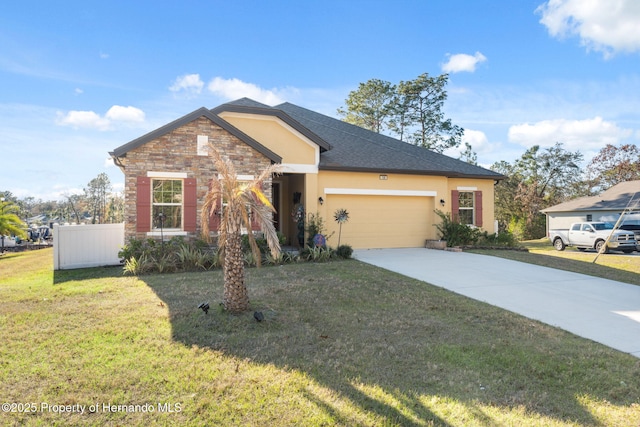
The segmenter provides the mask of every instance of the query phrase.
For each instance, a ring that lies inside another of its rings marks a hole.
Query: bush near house
[[[221,261],[218,256],[217,246],[212,246],[202,240],[188,241],[181,237],[175,237],[164,243],[154,239],[130,239],[128,243],[118,254],[124,266],[125,274],[136,275],[155,272],[160,273],[168,273],[216,269],[222,267]],[[259,237],[255,238],[262,256],[261,262],[267,265],[281,265],[296,262],[324,262],[339,259],[350,259],[354,250],[348,245],[342,245],[336,249],[325,247],[318,248],[308,247],[303,248],[300,253],[284,251],[276,258],[271,255],[265,239]],[[257,261],[250,248],[248,238],[245,234],[242,240],[242,245],[244,256],[244,262],[246,266],[255,266]],[[284,244],[285,236],[279,233],[280,244]]]
[[[468,247],[501,247],[518,248],[521,246],[515,236],[511,233],[507,231],[501,231],[496,234],[491,234],[486,231],[479,230],[479,228],[460,223],[458,219],[451,217],[451,214],[436,210],[435,212],[441,219],[441,223],[435,225],[440,235],[440,239],[447,241],[447,247],[467,246]]]

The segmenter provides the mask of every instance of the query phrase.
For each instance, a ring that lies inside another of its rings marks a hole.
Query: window
[[[483,212],[482,191],[478,191],[475,187],[458,187],[458,190],[451,190],[451,199],[452,203],[451,212],[453,217],[461,223],[479,227],[483,227]]]
[[[180,179],[152,179],[152,208],[151,212],[153,228],[158,230],[161,226],[165,229],[182,229],[183,225],[183,181]],[[163,217],[162,225],[160,221],[160,213]]]
[[[460,223],[463,224],[474,225],[474,192],[460,191],[458,195],[458,208],[459,210],[458,215]]]

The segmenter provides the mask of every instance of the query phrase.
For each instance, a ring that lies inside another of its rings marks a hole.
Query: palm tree
[[[0,234],[2,241],[2,249],[4,249],[4,235],[14,235],[22,237],[26,236],[26,232],[22,229],[23,225],[23,222],[16,213],[19,212],[19,207],[9,201],[5,201],[4,198],[0,199]]]
[[[280,243],[274,226],[272,213],[276,211],[262,190],[263,183],[280,170],[280,165],[272,165],[261,172],[257,178],[250,182],[238,180],[236,171],[231,161],[223,159],[213,145],[209,144],[209,152],[213,159],[217,173],[210,181],[209,190],[206,195],[201,216],[202,231],[205,238],[209,239],[209,218],[215,215],[221,215],[218,239],[218,251],[223,260],[224,278],[224,291],[223,302],[225,309],[233,313],[239,313],[249,309],[249,301],[244,272],[244,257],[242,249],[242,228],[249,231],[248,236],[251,249],[259,267],[260,266],[261,254],[251,229],[252,221],[260,226],[272,255],[278,258],[280,251]]]

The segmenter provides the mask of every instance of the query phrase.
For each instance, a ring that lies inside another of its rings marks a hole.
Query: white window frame
[[[186,236],[188,233],[184,231],[184,182],[187,177],[187,173],[179,172],[171,172],[147,171],[147,177],[152,178],[151,181],[150,201],[151,205],[150,213],[151,217],[151,230],[145,234],[149,237],[174,236]],[[160,228],[155,227],[156,222],[153,216],[154,206],[157,206],[153,202],[154,180],[182,180],[182,202],[178,204],[171,204],[181,206],[181,223],[180,228],[163,228],[161,232]]]
[[[461,211],[471,211],[471,222],[465,224],[467,225],[474,226],[476,223],[475,199],[475,191],[470,191],[463,190],[458,192],[458,217],[461,221],[462,219]],[[471,207],[466,206],[462,206],[462,196],[470,193],[471,197]]]

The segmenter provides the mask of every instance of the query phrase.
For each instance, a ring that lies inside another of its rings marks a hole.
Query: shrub
[[[174,253],[182,270],[205,269],[207,261],[206,256],[206,252],[202,249],[200,249],[193,245],[186,244],[182,244]]]
[[[486,231],[481,234],[479,241],[477,243],[478,245],[487,246],[497,246],[512,247],[516,247],[520,246],[518,239],[513,234],[508,231],[501,231],[496,234],[490,234]]]
[[[477,228],[461,223],[457,220],[452,219],[450,214],[437,210],[434,212],[441,218],[442,222],[435,225],[437,229],[441,234],[440,238],[447,241],[447,247],[451,247],[465,245],[474,245],[480,238],[481,231]]]
[[[344,259],[350,259],[353,253],[353,248],[349,245],[344,244],[337,247],[336,254],[339,258]]]
[[[153,263],[147,255],[144,254],[136,258],[137,257],[132,256],[124,261],[123,273],[126,274],[139,275],[151,271],[153,267]]]
[[[325,241],[328,241],[333,234],[327,235],[323,218],[317,213],[315,214],[309,214],[308,217],[306,227],[307,238],[306,241],[307,246],[314,246],[314,237],[318,234],[325,236]]]
[[[260,236],[256,236],[255,239],[259,249],[262,254],[266,254],[270,252],[267,242],[265,238]],[[251,251],[248,234],[242,234],[242,246],[243,252]],[[281,246],[285,244],[286,240],[286,236],[280,232],[277,232],[278,239]]]
[[[154,258],[152,264],[152,270],[156,271],[159,273],[168,273],[177,271],[178,267],[177,268],[176,258],[173,253],[169,252],[169,253],[164,254],[157,258]]]
[[[122,262],[127,262],[125,261],[132,258],[139,259],[143,254],[150,255],[156,255],[157,246],[157,242],[153,239],[139,239],[133,238],[119,251],[118,255]]]
[[[300,256],[303,260],[307,261],[318,262],[325,262],[330,260],[334,256],[335,252],[333,249],[326,247],[306,247],[301,251]]]

